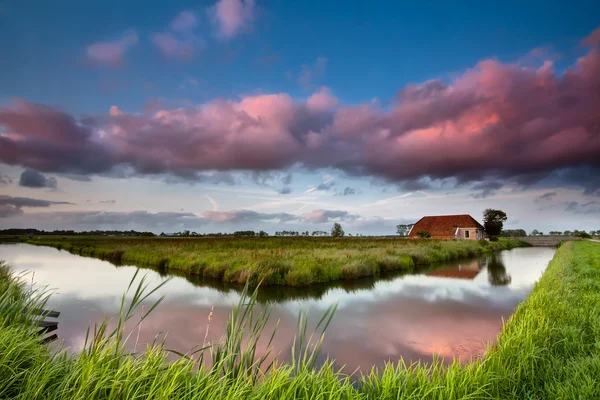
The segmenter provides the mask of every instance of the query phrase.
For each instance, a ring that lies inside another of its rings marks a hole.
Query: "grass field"
[[[299,317],[300,328],[297,340],[305,346],[296,346],[292,364],[271,363],[260,368],[253,352],[257,338],[271,333],[262,331],[268,314],[252,315],[253,297],[243,299],[232,315],[226,337],[216,346],[188,355],[173,363],[165,364],[166,352],[159,343],[139,354],[126,354],[124,342],[128,338],[122,330],[109,331],[105,323],[90,333],[85,351],[71,359],[63,353],[54,354],[34,337],[30,316],[22,311],[27,307],[39,307],[44,297],[28,292],[28,285],[17,282],[4,266],[0,268],[0,383],[0,398],[31,399],[381,399],[599,399],[600,393],[597,378],[600,372],[600,243],[568,242],[560,248],[538,284],[505,325],[496,344],[490,348],[483,359],[464,365],[457,362],[445,368],[440,362],[427,366],[398,363],[359,377],[350,377],[333,370],[330,363],[314,368],[315,354],[307,344],[304,319]],[[132,315],[128,304],[124,304],[119,321],[124,322]],[[137,292],[132,304],[133,309],[143,298],[143,292]],[[210,357],[213,362],[209,368],[202,362]],[[331,316],[331,311],[325,315],[323,327]],[[312,341],[318,349],[321,338]]]
[[[48,236],[28,239],[27,243],[54,247],[77,254],[95,257],[118,263],[134,264],[153,267],[163,271],[170,269],[231,283],[256,285],[261,280],[263,285],[303,286],[340,280],[355,279],[378,274],[386,271],[411,270],[416,267],[463,258],[526,245],[521,242],[511,239],[501,239],[496,242],[457,240],[411,240],[395,238],[346,238],[342,239],[322,238],[127,238],[109,237],[87,237],[75,236],[67,237]]]

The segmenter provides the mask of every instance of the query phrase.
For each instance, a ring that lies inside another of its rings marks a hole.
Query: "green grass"
[[[33,335],[30,321],[20,310],[44,300],[43,296],[27,291],[27,285],[16,281],[3,266],[0,270],[0,398],[33,399],[372,399],[599,399],[600,389],[596,379],[600,376],[600,243],[570,242],[561,246],[538,284],[505,325],[496,344],[491,347],[483,359],[462,366],[458,361],[447,367],[440,362],[406,365],[401,361],[361,377],[350,377],[333,369],[331,362],[315,368],[316,355],[322,342],[322,332],[312,342],[307,338],[305,317],[301,316],[292,364],[283,364],[255,357],[256,339],[271,332],[262,332],[269,313],[254,315],[255,296],[244,293],[229,322],[226,335],[219,344],[185,354],[176,362],[166,363],[167,352],[160,342],[138,354],[128,354],[124,349],[127,336],[118,329],[110,333],[105,322],[91,334],[84,352],[71,359],[61,352],[53,353]],[[140,284],[131,304],[123,303],[119,321],[125,322],[148,291]],[[321,325],[324,330],[334,311],[330,309],[325,315]],[[204,363],[209,357],[213,363]]]
[[[25,240],[31,244],[49,246],[86,256],[96,257],[117,263],[132,264],[152,267],[164,272],[171,269],[239,285],[251,284],[301,286],[367,277],[389,271],[411,271],[416,267],[454,260],[526,245],[514,239],[502,239],[496,242],[457,240],[412,240],[396,238],[202,238],[144,238],[88,237],[75,236],[69,237],[46,236]]]

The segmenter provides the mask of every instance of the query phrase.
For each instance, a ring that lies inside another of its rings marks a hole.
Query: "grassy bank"
[[[172,269],[223,281],[227,283],[254,284],[260,281],[265,285],[301,286],[347,279],[355,279],[378,274],[385,271],[404,270],[409,271],[418,266],[464,258],[525,245],[521,242],[511,239],[502,239],[496,242],[419,240],[371,238],[349,238],[341,239],[319,238],[146,238],[90,237],[63,237],[50,236],[28,239],[27,243],[53,247],[82,255],[96,257],[114,262],[150,266],[164,271]]]
[[[292,365],[271,363],[266,374],[261,373],[253,359],[253,340],[261,335],[265,315],[251,317],[252,297],[243,301],[250,305],[240,304],[230,321],[227,337],[215,348],[203,351],[218,362],[209,368],[203,365],[204,356],[201,352],[165,366],[166,351],[159,344],[140,354],[126,354],[123,344],[125,335],[100,329],[91,338],[84,352],[74,358],[53,354],[33,336],[31,326],[18,310],[31,299],[24,286],[0,269],[0,383],[0,398],[33,399],[147,399],[423,399],[600,399],[600,386],[596,381],[600,371],[600,243],[570,242],[561,247],[534,290],[505,325],[497,342],[481,360],[463,366],[457,362],[446,368],[440,362],[430,366],[397,364],[358,378],[357,382],[331,368],[330,364],[314,369],[314,352],[294,353]],[[121,319],[127,319],[128,308],[125,304]],[[300,340],[304,328],[300,317]],[[249,336],[242,340],[244,329]]]

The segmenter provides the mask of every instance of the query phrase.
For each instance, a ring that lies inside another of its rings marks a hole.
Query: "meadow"
[[[326,311],[314,338],[307,334],[306,319],[300,314],[296,339],[290,364],[282,364],[254,356],[258,337],[269,337],[272,332],[264,332],[265,321],[269,318],[268,309],[262,314],[254,314],[255,294],[245,292],[239,304],[233,308],[226,334],[219,343],[210,344],[183,355],[176,362],[166,363],[168,351],[159,342],[137,353],[127,353],[124,343],[131,339],[124,327],[134,314],[136,308],[153,289],[144,286],[143,280],[129,286],[134,295],[130,303],[124,301],[114,329],[106,322],[90,329],[84,352],[72,357],[41,344],[35,333],[34,317],[26,310],[45,306],[46,294],[31,291],[28,283],[12,274],[6,266],[0,266],[0,382],[0,398],[29,399],[213,399],[489,399],[600,399],[600,387],[596,381],[600,370],[600,243],[582,242],[566,242],[558,251],[532,292],[505,324],[496,344],[489,348],[484,358],[467,364],[454,363],[447,367],[440,362],[406,365],[402,360],[361,376],[351,376],[334,369],[329,361],[317,367],[315,361],[329,321],[334,317],[335,309]]]
[[[217,280],[228,283],[257,285],[260,281],[263,286],[271,285],[304,286],[341,280],[349,280],[376,275],[388,271],[411,271],[417,267],[464,258],[527,245],[514,239],[502,238],[495,242],[459,240],[411,240],[399,238],[190,238],[137,238],[70,236],[42,236],[24,240],[31,244],[55,247],[75,254],[100,258],[118,264],[130,264],[153,267],[163,272],[174,270]]]

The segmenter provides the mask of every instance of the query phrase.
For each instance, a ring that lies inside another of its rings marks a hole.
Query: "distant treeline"
[[[128,231],[108,230],[81,231],[67,230],[59,230],[47,231],[30,228],[24,229],[10,228],[12,229],[6,229],[0,230],[0,235],[18,235],[20,236],[25,235],[29,236],[42,235],[83,236],[125,236],[129,237],[140,236],[156,236],[153,232],[140,232],[132,230]]]
[[[521,229],[513,229],[511,230],[503,230],[500,236],[507,237],[539,236],[551,235],[552,236],[572,236],[577,237],[588,238],[593,236],[600,235],[600,230],[596,231],[593,230],[588,232],[578,230],[552,231],[546,233],[539,231],[535,229],[531,232],[528,235],[525,230]]]

